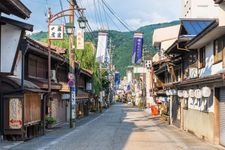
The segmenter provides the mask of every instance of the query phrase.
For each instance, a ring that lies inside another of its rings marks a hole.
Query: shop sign
[[[202,98],[202,91],[200,89],[196,89],[195,92],[195,97],[199,99]]]
[[[86,85],[86,89],[87,91],[91,91],[92,89],[92,83],[87,82]]]
[[[61,24],[50,24],[49,27],[49,36],[48,34],[49,38],[49,39],[53,40],[57,40],[65,38],[64,37],[64,26]]]
[[[184,98],[188,98],[189,96],[188,92],[186,91],[188,90],[183,90],[183,96]]]
[[[12,129],[18,129],[22,128],[22,106],[21,102],[19,98],[11,98],[9,101],[9,127]]]
[[[77,49],[84,49],[84,32],[81,30],[77,30]]]
[[[61,97],[62,100],[66,100],[70,99],[70,94],[62,94]]]
[[[192,98],[195,97],[195,94],[193,89],[190,89],[188,93],[190,95],[188,96]]]
[[[211,93],[211,89],[208,87],[203,87],[202,90],[202,96],[205,97],[210,97]]]
[[[183,97],[183,91],[182,90],[178,90],[178,97]]]

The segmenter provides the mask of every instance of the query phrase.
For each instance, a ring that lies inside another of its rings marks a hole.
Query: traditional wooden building
[[[1,30],[0,37],[1,44],[0,49],[0,99],[1,103],[0,108],[0,124],[1,134],[4,138],[11,139],[23,139],[39,134],[41,127],[41,96],[44,92],[38,86],[33,83],[24,79],[24,74],[25,54],[26,48],[20,45],[23,38],[26,30],[31,31],[33,30],[33,26],[22,22],[11,19],[1,16],[0,19],[0,26]],[[18,0],[0,1],[0,12],[2,13],[15,15],[19,17],[25,19],[30,17],[31,11]]]

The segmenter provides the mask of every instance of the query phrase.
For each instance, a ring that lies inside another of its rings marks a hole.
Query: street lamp
[[[77,21],[78,21],[79,26],[81,29],[85,29],[86,27],[87,20],[86,17],[84,17],[83,15],[79,17]]]
[[[74,12],[75,10],[82,11],[82,18],[80,19],[79,26],[83,28],[87,26],[86,25],[87,20],[83,15],[83,10],[86,10],[83,8],[75,8],[74,0],[71,0],[69,1],[70,5],[69,9],[63,10],[53,15],[51,12],[50,8],[48,14],[48,27],[52,26],[51,25],[56,19],[67,16],[69,17],[69,23],[65,25],[67,34],[69,35],[69,72],[74,75],[75,71],[74,72],[75,68],[74,64],[75,60],[74,54],[75,56],[74,47],[74,43],[73,45],[74,39],[74,16]],[[73,125],[73,121],[75,124],[76,116],[76,99],[74,95],[75,91],[74,79],[72,79],[70,91],[70,126],[72,129]],[[56,39],[56,38],[51,39],[49,36],[51,35],[55,37],[55,35],[58,35],[58,34],[53,33],[48,35],[48,91],[50,95],[51,91],[51,77],[50,73],[51,69],[51,40]],[[51,27],[51,30],[56,29]],[[48,28],[48,32],[50,33],[49,30],[50,28]],[[63,35],[63,33],[59,34],[59,35]],[[61,26],[60,29],[62,28]],[[73,104],[73,108],[72,107]]]
[[[66,23],[65,27],[66,29],[66,33],[69,35],[74,33],[74,30],[75,28],[72,23]]]

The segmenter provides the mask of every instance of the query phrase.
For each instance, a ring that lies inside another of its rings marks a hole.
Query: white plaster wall
[[[222,62],[215,64],[214,63],[213,48],[213,42],[210,42],[206,47],[205,53],[206,51],[206,57],[205,61],[206,63],[205,67],[199,70],[199,77],[204,77],[216,74],[218,73],[223,69]]]
[[[183,5],[182,3],[183,12],[182,17],[185,18],[218,18],[219,12],[219,6],[215,4],[213,0],[183,0]]]
[[[14,71],[14,75],[18,78],[21,79],[22,75],[21,76],[22,64],[22,53],[20,50],[18,56],[16,63]]]
[[[200,98],[202,99],[193,98],[189,97],[188,100],[188,109],[192,109],[197,110],[200,112],[206,111],[209,112],[214,112],[214,108],[213,97],[213,91],[211,95],[209,98]],[[206,107],[207,109],[204,108]]]
[[[4,72],[7,73],[11,72],[11,70],[16,53],[18,44],[20,37],[21,33],[21,29],[15,26],[8,24],[1,26],[1,60],[1,70],[0,72]]]
[[[225,26],[225,18],[224,20],[225,16],[225,3],[223,3],[219,5],[219,26]]]
[[[150,82],[151,78],[150,74],[151,74],[150,70],[147,70],[146,75],[145,73],[146,77],[146,84],[145,82],[146,86],[146,100],[149,101],[150,99],[150,95],[151,81]]]
[[[164,41],[175,39],[179,38],[178,37],[179,32],[180,28],[180,25],[176,25],[174,26],[167,27],[156,29],[154,30],[153,37],[153,45],[158,42],[160,43]]]
[[[163,52],[169,48],[177,39],[178,38],[174,38],[174,39],[167,40],[162,42],[161,45],[161,49]]]
[[[132,71],[128,70],[126,76],[127,74],[127,82],[130,83],[132,82]]]
[[[206,139],[208,141],[213,142],[214,134],[214,114],[212,113],[204,113],[197,110],[189,109],[188,110],[184,110],[183,118],[184,120],[184,130],[186,130],[192,132],[199,137],[202,138]]]
[[[151,61],[156,62],[160,61],[160,59],[159,52],[158,52],[153,56],[153,60]]]

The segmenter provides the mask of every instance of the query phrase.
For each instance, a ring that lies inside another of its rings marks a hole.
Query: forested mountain
[[[117,70],[120,71],[122,76],[125,74],[125,68],[129,65],[131,65],[131,59],[133,43],[133,32],[122,32],[111,30],[109,31],[108,32],[109,38],[113,39],[112,40],[112,44],[113,62],[115,65]],[[154,24],[141,27],[136,31],[144,33],[144,50],[147,51],[152,54],[152,55],[156,53],[156,49],[152,47],[152,37],[154,29],[179,24],[179,21],[172,21],[174,22],[164,23]],[[85,41],[89,41],[93,42],[96,47],[98,31],[93,31],[93,32],[85,34]],[[47,36],[47,32],[41,32],[33,34],[32,33],[31,38],[32,38],[39,41],[46,41]],[[64,45],[66,44],[62,45],[60,46],[66,46]],[[56,44],[59,46],[61,45]]]

